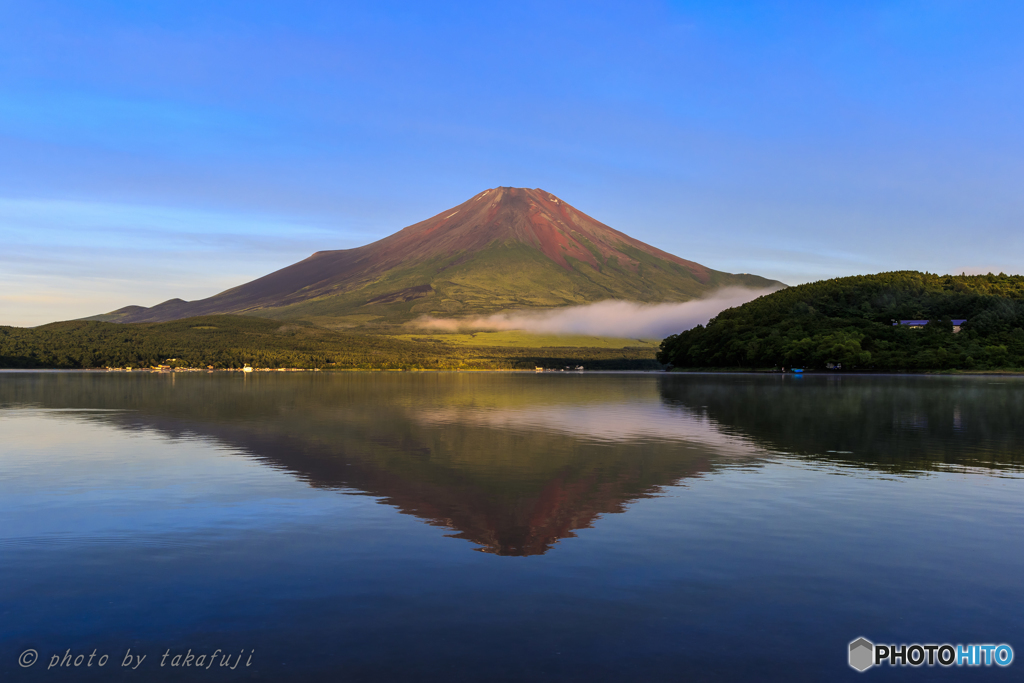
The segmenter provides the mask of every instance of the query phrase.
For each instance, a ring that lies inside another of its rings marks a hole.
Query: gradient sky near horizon
[[[901,269],[1020,273],[1024,268],[1024,68],[1024,3],[992,1],[430,3],[426,2],[23,2],[0,0],[0,324],[34,325],[174,298],[200,299],[304,258],[314,251],[362,246],[498,185],[544,188],[596,218],[655,246],[723,271],[756,273],[792,284],[830,277]]]

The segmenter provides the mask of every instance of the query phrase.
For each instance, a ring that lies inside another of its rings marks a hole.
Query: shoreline
[[[1013,369],[973,370],[910,370],[906,371],[892,370],[855,370],[847,371],[805,370],[801,373],[785,372],[774,370],[746,369],[686,369],[674,368],[663,372],[667,374],[747,374],[793,376],[905,376],[909,375],[926,376],[981,376],[988,375],[1011,376],[1024,376],[1024,370]]]
[[[390,369],[368,368],[318,369],[255,369],[251,372],[245,372],[241,369],[230,369],[200,370],[188,369],[165,371],[148,369],[118,370],[109,370],[101,368],[0,368],[0,374],[29,373],[80,373],[111,374],[152,375],[204,374],[224,374],[235,373],[244,375],[257,374],[265,375],[300,372],[305,373],[337,374],[342,373],[499,373],[578,375],[587,374],[664,374],[665,370],[638,370],[634,369],[612,370],[601,369],[567,370],[548,369],[539,372],[533,369],[474,368],[452,369]]]
[[[159,370],[148,368],[131,369],[81,368],[0,368],[0,374],[29,373],[77,373],[155,375],[202,374],[218,374],[235,373],[245,375],[255,374],[312,373],[336,374],[343,373],[483,373],[551,374],[568,375],[601,374],[728,375],[769,375],[795,377],[812,376],[820,377],[871,376],[990,376],[1016,377],[1024,376],[1024,370],[998,370],[970,371],[960,370],[886,371],[807,371],[800,373],[750,369],[673,369],[669,370],[605,369],[566,370],[550,369],[539,371],[532,369],[490,368],[423,369],[385,368],[254,368],[250,373],[238,368],[198,369],[190,368]]]

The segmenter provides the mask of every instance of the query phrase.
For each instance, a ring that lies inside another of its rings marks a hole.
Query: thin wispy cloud
[[[255,212],[214,210],[129,203],[57,199],[0,197],[0,233],[4,237],[0,257],[0,325],[33,325],[88,316],[113,310],[130,304],[153,305],[171,298],[200,299],[300,260],[321,249],[355,247],[376,237],[320,223]]]

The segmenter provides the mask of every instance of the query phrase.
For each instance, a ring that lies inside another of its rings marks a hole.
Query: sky
[[[679,2],[303,2],[150,0],[145,3],[0,0],[0,324],[26,326],[97,314],[132,304],[149,306],[171,298],[200,299],[290,264],[320,250],[360,247],[496,186],[542,187],[600,221],[660,248],[721,271],[754,273],[791,284],[847,275],[909,269],[943,273],[1024,271],[1024,44],[1024,3],[991,1]]]

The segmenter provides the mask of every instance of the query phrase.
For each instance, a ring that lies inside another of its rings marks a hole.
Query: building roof
[[[926,325],[931,321],[924,319],[926,320],[899,320],[898,322],[894,322],[893,325],[916,326],[922,326]],[[962,325],[967,319],[954,319],[951,321],[954,326]]]

